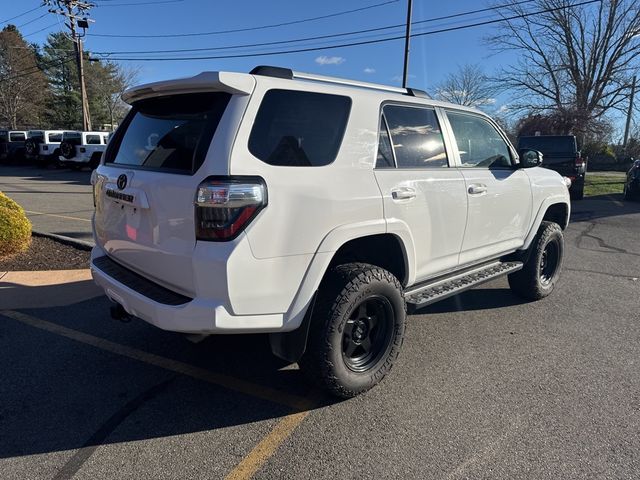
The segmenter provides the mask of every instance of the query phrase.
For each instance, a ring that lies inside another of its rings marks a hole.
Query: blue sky
[[[315,17],[378,4],[387,0],[367,0],[310,2],[290,0],[259,1],[165,0],[96,0],[90,16],[97,22],[90,27],[84,48],[96,52],[215,47],[252,43],[270,42],[339,33],[404,23],[406,18],[406,0],[402,0],[353,13],[304,23],[237,33],[177,38],[113,38],[96,36],[101,33],[110,35],[171,34],[205,32],[254,27]],[[199,60],[195,61],[147,62],[132,61],[123,63],[139,69],[138,81],[143,82],[194,74],[206,70],[248,71],[257,64],[281,65],[304,71],[388,84],[399,84],[402,71],[403,40],[392,42],[283,55],[272,55],[255,58]],[[413,38],[410,65],[410,84],[417,88],[430,89],[448,73],[466,63],[480,64],[488,74],[505,62],[513,61],[514,54],[493,55],[482,40],[495,29],[494,25]],[[413,20],[418,21],[487,7],[489,3],[482,0],[464,0],[440,1],[414,0]],[[30,42],[44,43],[47,33],[61,29],[53,14],[40,17],[47,12],[44,7],[11,21],[18,26],[30,22],[20,28]],[[426,31],[485,20],[494,16],[488,12],[422,24],[413,31]],[[40,0],[23,0],[4,4],[1,21],[40,5]],[[403,35],[403,28],[382,32],[390,36]],[[192,53],[191,56],[220,55],[221,51]],[[356,41],[372,39],[370,33],[355,36]],[[345,43],[355,38],[329,40],[333,42]],[[153,55],[141,54],[132,56],[148,57]],[[292,47],[276,46],[279,50]],[[257,50],[246,48],[243,52]],[[124,56],[113,54],[112,58]]]

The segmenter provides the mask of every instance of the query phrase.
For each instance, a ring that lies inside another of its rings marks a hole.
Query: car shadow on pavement
[[[514,295],[509,288],[481,288],[469,290],[441,301],[421,308],[415,311],[416,314],[435,314],[457,312],[484,310],[500,308],[528,303],[527,301]]]
[[[622,194],[611,194],[607,195],[599,195],[586,197],[582,200],[578,201],[572,201],[571,208],[571,216],[570,223],[574,223],[601,218],[625,215],[636,214],[640,213],[640,201],[633,201],[623,200]]]
[[[10,182],[6,182],[6,177],[23,177],[28,181],[41,181],[46,182],[51,181],[59,183],[62,182],[73,185],[90,185],[91,171],[87,169],[80,171],[76,171],[63,168],[40,168],[34,165],[0,165],[0,175],[5,177],[5,183],[10,184]]]
[[[235,427],[243,426],[242,438],[252,449],[266,427],[258,427],[260,421],[272,422],[296,410],[289,399],[306,399],[308,409],[329,405],[337,401],[317,391],[296,367],[271,355],[267,335],[235,335],[211,336],[198,343],[187,341],[183,335],[163,331],[137,319],[125,324],[111,319],[108,314],[109,301],[103,296],[64,307],[22,310],[15,317],[0,314],[0,370],[4,373],[0,388],[0,458],[79,449],[95,445],[165,438],[183,434],[200,433],[212,436],[221,449],[229,443]],[[34,320],[23,322],[18,319],[21,313]],[[231,379],[220,383],[217,378]]]

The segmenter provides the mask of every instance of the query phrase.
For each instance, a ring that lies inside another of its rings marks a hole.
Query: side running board
[[[407,290],[405,296],[407,304],[414,309],[439,301],[506,274],[512,273],[523,268],[523,262],[505,262],[497,261],[460,273],[455,273],[445,278],[439,278],[432,281]]]

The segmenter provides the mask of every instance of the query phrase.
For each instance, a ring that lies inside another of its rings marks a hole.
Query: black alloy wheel
[[[385,358],[392,339],[393,329],[393,307],[387,298],[380,295],[375,295],[368,298],[355,308],[346,323],[343,331],[342,344],[342,356],[347,367],[355,372],[363,372],[375,368],[381,359]]]
[[[556,273],[559,265],[560,255],[560,248],[557,239],[553,238],[547,243],[541,256],[539,272],[540,278],[540,282],[544,285],[549,285]]]

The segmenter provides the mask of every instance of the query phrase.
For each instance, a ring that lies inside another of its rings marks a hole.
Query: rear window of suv
[[[184,94],[151,98],[134,103],[131,110],[121,126],[116,132],[105,153],[105,164],[124,165],[128,167],[173,173],[192,174],[202,165],[215,131],[231,97],[228,93],[213,92],[209,93]]]
[[[560,153],[575,153],[577,150],[575,137],[571,136],[534,136],[530,137],[522,137],[519,139],[518,146],[519,149],[531,149],[540,151],[543,153],[547,152]]]
[[[276,166],[323,166],[331,163],[336,159],[345,130],[351,107],[351,98],[344,96],[309,92],[273,89],[265,94],[255,120],[249,139],[249,150],[255,157],[268,164]]]

